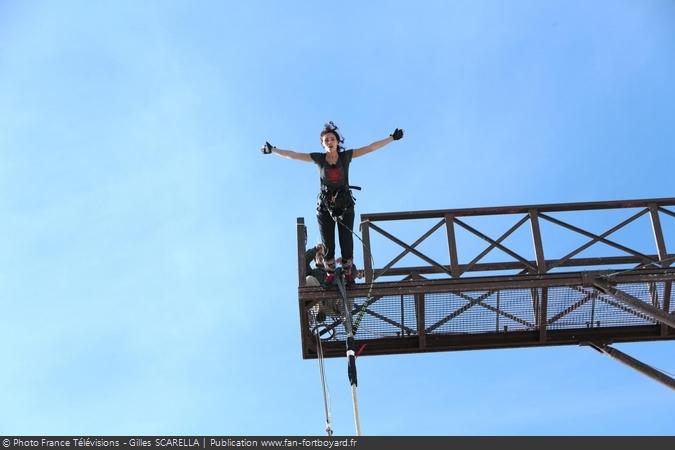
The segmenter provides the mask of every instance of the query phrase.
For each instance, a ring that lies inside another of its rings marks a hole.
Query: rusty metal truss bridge
[[[675,198],[654,199],[361,214],[360,226],[365,278],[347,291],[355,331],[354,338],[363,355],[378,355],[475,349],[587,344],[606,352],[610,343],[675,339],[675,307],[672,294],[675,271]],[[306,229],[303,218],[297,218],[299,303],[303,358],[317,358],[316,335],[321,337],[324,357],[344,356],[346,334],[337,289],[305,286]],[[320,309],[330,312],[326,321],[317,324],[316,312]]]

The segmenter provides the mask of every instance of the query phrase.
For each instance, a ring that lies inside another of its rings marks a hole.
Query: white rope
[[[323,350],[322,347],[322,341],[320,337],[318,331],[316,334],[318,358],[324,403],[325,419],[326,426],[325,430],[328,436],[332,436],[333,432],[331,425],[330,398],[327,385],[325,371]]]
[[[358,402],[356,392],[357,387],[353,385],[351,386],[352,392],[353,408],[355,425],[356,435],[361,436],[360,416],[359,413]]]

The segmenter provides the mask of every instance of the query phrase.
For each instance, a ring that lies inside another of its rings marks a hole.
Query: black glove
[[[264,144],[261,148],[261,152],[264,154],[268,154],[272,153],[272,149],[277,147],[273,147],[269,142],[265,142],[265,146]]]
[[[394,140],[398,140],[402,138],[403,136],[403,131],[402,129],[396,128],[394,132],[390,135],[393,139]]]

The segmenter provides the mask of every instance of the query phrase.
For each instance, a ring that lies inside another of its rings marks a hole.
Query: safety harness
[[[345,213],[350,209],[354,207],[356,201],[352,193],[351,189],[361,190],[361,187],[357,186],[348,186],[340,188],[336,190],[331,190],[324,186],[323,185],[318,197],[320,208],[325,208],[329,213],[335,222],[342,221]]]

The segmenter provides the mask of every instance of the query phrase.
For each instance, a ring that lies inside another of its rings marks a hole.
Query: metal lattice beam
[[[675,255],[667,251],[675,238],[675,198],[658,199],[387,213],[362,215],[361,227],[366,281],[347,290],[358,325],[354,338],[359,346],[367,344],[364,355],[373,355],[492,348],[625,342],[675,339],[675,315],[672,306]],[[325,357],[342,356],[346,336],[345,325],[340,315],[331,317],[328,324],[317,327],[315,313],[318,305],[336,301],[336,290],[304,286],[306,232],[301,217],[298,224],[299,305],[303,358],[315,358],[316,350],[313,335],[320,327]],[[493,236],[465,219],[475,217],[505,216],[516,217],[507,230]],[[385,229],[387,221],[408,221],[415,238],[411,243]],[[489,244],[473,256],[457,247],[464,245],[461,232],[477,238]],[[569,236],[589,238],[580,244],[576,242],[560,258],[548,247]],[[380,268],[373,266],[382,245],[388,244],[399,249],[391,260]],[[419,244],[444,231],[447,248],[421,249]],[[602,215],[610,210],[615,211],[609,222],[616,224],[598,233],[587,226],[597,216],[603,224],[608,222]],[[506,240],[518,231],[523,232],[528,221],[531,234],[529,248],[520,241]],[[401,266],[402,258],[412,255],[427,265]],[[511,260],[486,261],[496,249]],[[590,248],[600,251],[600,256],[579,257]],[[427,223],[415,234],[420,219],[438,219],[433,223]],[[630,223],[632,235],[620,234]],[[377,233],[377,246],[373,245],[371,229]],[[580,225],[576,214],[583,214],[585,225]],[[551,240],[550,230],[557,230],[555,239]]]

